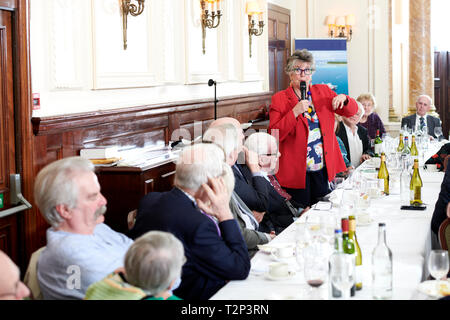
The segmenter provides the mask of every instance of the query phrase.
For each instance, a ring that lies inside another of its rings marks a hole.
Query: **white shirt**
[[[357,127],[354,135],[352,131],[345,123],[343,123],[346,131],[348,140],[349,148],[351,150],[347,150],[347,151],[350,156],[351,161],[351,165],[355,168],[359,166],[360,164],[360,160],[363,153],[363,145],[361,140],[357,132]]]
[[[413,131],[418,131],[420,128],[420,120],[421,116],[416,113],[416,117],[415,130]],[[425,124],[424,129],[425,127],[425,132],[428,132],[427,127],[427,114],[426,114],[423,116]]]

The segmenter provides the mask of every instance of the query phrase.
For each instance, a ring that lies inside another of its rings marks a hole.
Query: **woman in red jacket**
[[[317,202],[319,198],[329,193],[328,182],[334,179],[336,174],[346,169],[334,131],[334,125],[335,113],[342,116],[349,117],[355,114],[358,109],[356,101],[343,93],[338,95],[325,84],[311,85],[312,74],[315,69],[314,58],[308,50],[304,49],[295,51],[292,56],[288,59],[285,72],[289,75],[291,82],[290,87],[273,95],[269,111],[270,122],[269,127],[272,135],[278,137],[281,156],[279,160],[279,169],[276,175],[280,183],[295,200],[305,206],[310,206]],[[300,83],[305,81],[307,93],[305,99],[301,99]]]

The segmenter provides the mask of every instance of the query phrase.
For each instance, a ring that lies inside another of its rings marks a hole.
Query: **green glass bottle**
[[[374,142],[374,149],[375,157],[380,157],[382,150],[382,144],[383,142],[381,138],[380,137],[379,133],[379,129],[377,129],[376,134],[376,136]]]
[[[408,136],[405,136],[404,139],[404,144],[403,148],[402,153],[403,154],[409,155],[410,153],[408,138]]]
[[[355,280],[356,290],[361,290],[362,288],[362,256],[361,249],[357,240],[356,231],[356,221],[355,216],[351,215],[350,217],[349,215],[349,238],[353,240],[355,247]]]
[[[353,261],[356,265],[355,248],[354,240],[349,237],[349,222],[348,218],[342,218],[341,220],[342,234],[343,242],[342,240],[343,246],[343,252],[347,254],[351,255],[354,257]],[[350,294],[352,296],[356,295],[355,294],[356,289],[356,285],[354,284],[351,289]]]
[[[421,195],[421,189],[423,185],[419,172],[419,170],[418,159],[414,159],[413,173],[411,178],[410,187],[410,205],[417,206],[421,205],[422,204]]]
[[[385,154],[383,151],[381,154],[381,159],[380,166],[378,174],[378,179],[383,179],[384,181],[384,193],[387,195],[389,195],[389,174],[386,166],[385,159]]]
[[[397,152],[402,152],[402,151],[404,147],[403,138],[403,134],[400,133],[399,138],[399,143],[397,148]]]

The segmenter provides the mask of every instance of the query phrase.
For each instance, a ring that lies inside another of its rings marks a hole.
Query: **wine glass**
[[[328,273],[328,256],[325,242],[317,241],[311,241],[310,245],[305,248],[303,252],[304,258],[304,278],[307,283],[311,288],[311,299],[320,299],[319,289],[326,280]]]
[[[343,183],[345,180],[345,178],[343,177],[335,177],[331,183],[331,189],[333,190],[338,189],[342,189],[343,187]]]
[[[442,131],[442,127],[435,127],[434,129],[434,133],[436,137],[439,141],[441,140],[441,136],[443,135]]]
[[[428,260],[428,269],[433,278],[437,279],[436,280],[437,289],[439,289],[439,281],[446,276],[449,270],[449,260],[448,251],[444,250],[431,250]]]
[[[330,258],[330,279],[333,285],[339,290],[343,293],[343,299],[349,299],[350,295],[350,290],[353,285],[355,281],[355,269],[354,265],[353,256],[351,255],[340,252],[335,252]]]
[[[311,239],[310,234],[307,227],[305,223],[301,223],[297,225],[297,226],[295,238],[296,246],[296,253],[296,261],[299,267],[300,272],[303,272],[304,264],[303,250],[308,246]]]

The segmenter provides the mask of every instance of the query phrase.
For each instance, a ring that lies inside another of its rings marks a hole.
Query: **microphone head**
[[[215,83],[216,82],[212,79],[209,79],[208,84],[208,86],[213,86]]]
[[[300,84],[300,90],[306,90],[306,86],[307,88],[306,83],[305,81],[301,81]]]

